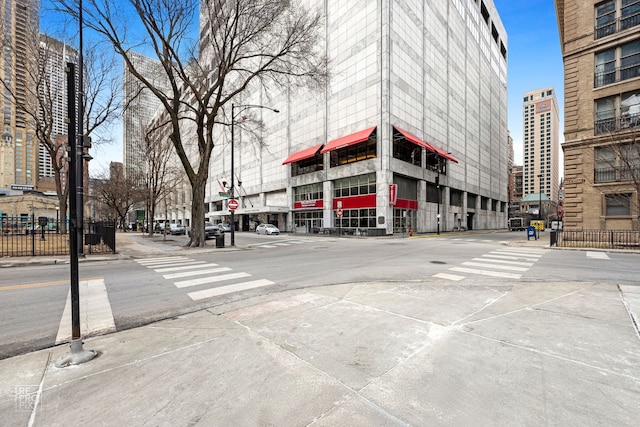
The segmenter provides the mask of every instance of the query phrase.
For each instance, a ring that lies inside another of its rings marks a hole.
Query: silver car
[[[261,224],[257,226],[256,231],[259,234],[265,234],[270,235],[274,234],[279,235],[280,231],[275,225],[271,224]]]

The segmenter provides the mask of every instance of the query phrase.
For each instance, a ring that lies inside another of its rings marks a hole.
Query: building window
[[[295,162],[291,162],[291,176],[297,176],[313,172],[319,171],[324,169],[324,156],[318,152],[315,156]]]
[[[595,38],[598,39],[626,29],[634,27],[640,24],[640,0],[621,0],[620,5],[619,20],[616,16],[616,0],[609,0],[599,3],[595,8]]]
[[[338,198],[370,194],[376,194],[376,185],[375,174],[370,174],[366,175],[363,175],[342,179],[335,181],[334,197]]]
[[[342,209],[342,217],[337,217],[337,210],[334,210],[334,223],[337,227],[344,228],[376,228],[376,208],[368,208],[366,209]]]
[[[406,139],[405,136],[394,128],[393,131],[393,157],[405,162],[422,167],[422,147],[421,147]]]
[[[298,202],[316,200],[323,200],[323,183],[315,183],[313,184],[305,185],[293,188],[294,196],[294,202]]]
[[[374,130],[367,140],[356,144],[334,150],[330,152],[330,166],[333,167],[377,157],[377,149],[376,147],[377,143],[376,130]]]
[[[596,54],[595,59],[595,87],[599,87],[605,85],[615,82],[615,49],[612,49]]]
[[[629,181],[636,181],[640,179],[640,148],[635,144],[620,145],[605,147],[596,147],[594,151],[595,160],[594,175],[594,182],[599,183]]]
[[[606,216],[629,216],[631,212],[630,206],[631,198],[631,194],[628,193],[624,194],[609,194],[605,195],[605,212]]]
[[[640,40],[639,40],[621,46],[620,73],[620,80],[624,80],[636,77],[640,75]]]

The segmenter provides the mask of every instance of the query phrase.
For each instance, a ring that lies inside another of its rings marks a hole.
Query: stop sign
[[[235,199],[230,199],[228,202],[228,208],[231,210],[236,210],[238,207],[238,201]]]

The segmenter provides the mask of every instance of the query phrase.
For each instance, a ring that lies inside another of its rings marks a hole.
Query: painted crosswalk
[[[172,280],[175,287],[192,289],[198,286],[220,284],[219,286],[188,292],[187,295],[194,301],[272,285],[276,283],[266,279],[247,280],[238,282],[238,280],[252,277],[248,272],[234,272],[232,268],[204,261],[197,261],[184,257],[179,256],[173,257],[150,258],[135,260],[141,265],[153,270],[157,273],[162,274],[163,279]]]
[[[275,242],[263,243],[252,245],[254,248],[261,249],[272,249],[276,248],[302,244],[310,242],[310,240],[295,239],[297,240],[287,240]]]
[[[463,262],[458,266],[451,267],[448,272],[435,273],[434,277],[448,280],[459,281],[471,275],[476,275],[517,280],[537,262],[548,251],[541,249],[519,248],[501,248]]]

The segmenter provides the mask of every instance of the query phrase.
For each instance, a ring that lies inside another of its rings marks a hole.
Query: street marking
[[[516,261],[497,259],[490,259],[489,261],[493,263],[498,263],[514,265],[531,266],[535,265],[534,264],[533,262],[526,262]],[[483,258],[473,258],[473,261],[487,261],[487,259]]]
[[[70,285],[70,280],[56,280],[58,281],[43,282],[26,284],[14,285],[0,287],[0,291],[4,291],[22,289],[26,289],[43,287],[63,285]],[[100,277],[93,278],[85,278],[79,280],[94,280],[102,278]]]
[[[151,258],[140,259],[134,260],[137,262],[141,264],[150,264],[156,262],[161,262],[173,260],[186,260],[189,258],[182,256],[175,256],[171,257],[167,257]]]
[[[523,272],[528,270],[528,268],[519,267],[515,266],[503,265],[492,264],[472,262],[463,262],[462,265],[477,267],[484,267],[500,269],[505,270],[515,271],[519,271]]]
[[[242,273],[234,273],[197,279],[193,279],[184,281],[174,282],[175,286],[179,288],[186,287],[194,286],[228,280],[245,277],[250,277],[250,274],[241,272]]]
[[[484,254],[483,257],[494,258],[512,260],[522,260],[535,262],[539,260],[536,258],[529,258],[521,256],[498,255],[495,254]]]
[[[274,243],[274,245],[279,246],[289,246],[289,243]]]
[[[484,270],[477,269],[473,269],[458,267],[454,267],[449,270],[465,273],[476,274],[494,277],[498,277],[516,279],[520,279],[522,275],[521,274],[517,274],[501,272],[496,272]]]
[[[610,257],[604,252],[595,252],[589,251],[585,253],[588,258],[601,259],[610,259]]]
[[[260,279],[258,280],[245,282],[224,286],[188,293],[188,296],[192,298],[193,301],[227,294],[256,288],[275,284],[274,282],[264,279]]]
[[[256,247],[261,248],[275,248],[278,246],[272,245],[259,245]]]
[[[82,335],[94,332],[108,332],[116,330],[113,316],[104,280],[104,277],[86,280],[80,280],[79,285],[80,317],[81,331]],[[72,312],[71,301],[71,288],[68,294],[66,303],[55,342],[56,344],[68,341],[72,338],[72,331],[71,316]]]
[[[443,273],[438,273],[433,276],[434,277],[457,281],[461,280],[465,278],[465,276],[460,276],[451,274]]]
[[[492,252],[492,253],[509,255],[521,256],[534,257],[540,258],[545,254],[543,253],[537,252],[537,253],[519,250],[497,250]]]
[[[154,269],[155,272],[161,273],[165,272],[176,271],[187,270],[195,268],[211,267],[219,265],[214,263],[206,264],[205,265],[206,261],[198,261],[196,262],[185,266],[185,265],[177,267],[173,267]]]
[[[228,267],[220,267],[218,268],[208,269],[183,272],[166,274],[162,276],[166,279],[173,279],[177,278],[194,276],[206,274],[213,274],[232,270]]]

